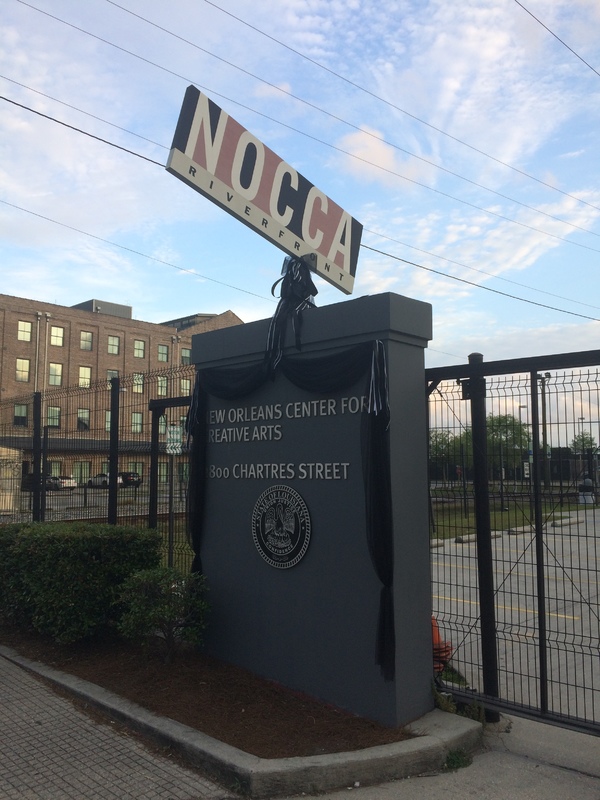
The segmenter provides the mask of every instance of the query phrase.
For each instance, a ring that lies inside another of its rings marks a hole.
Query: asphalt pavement
[[[236,797],[237,786],[225,772],[224,780],[215,779],[214,752],[225,761],[246,758],[250,773],[260,773],[265,762],[210,739],[205,770],[187,765],[181,760],[155,744],[179,741],[179,752],[190,755],[203,737],[173,722],[163,720],[90,685],[28,662],[5,648],[0,648],[0,797],[5,800],[223,800]],[[320,774],[345,776],[339,790],[319,793],[322,800],[337,800],[350,794],[357,800],[464,800],[471,797],[480,800],[600,800],[600,738],[514,717],[503,717],[500,723],[476,730],[476,723],[435,711],[422,722],[423,736],[406,745],[412,749],[411,762],[420,775],[391,781],[384,779],[390,766],[389,751],[347,758],[340,754],[312,759],[285,759],[281,765],[282,774],[298,776],[297,791],[289,791],[290,782],[283,782],[285,799],[312,794],[303,790],[302,777],[319,761]],[[441,767],[446,754],[475,748],[471,763],[452,771]],[[153,726],[162,734],[149,745],[133,729],[149,731]],[[84,711],[81,704],[96,710],[105,704],[112,720]],[[262,797],[283,796],[277,790]],[[78,695],[77,705],[69,698]],[[402,754],[390,760],[402,761]]]

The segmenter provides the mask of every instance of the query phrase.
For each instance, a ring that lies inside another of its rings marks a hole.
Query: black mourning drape
[[[361,440],[368,548],[375,571],[382,585],[377,634],[376,659],[386,680],[393,680],[395,672],[395,634],[392,587],[393,581],[393,533],[391,499],[389,432],[389,414],[385,351],[382,341],[364,343],[327,356],[309,357],[279,357],[277,368],[292,384],[306,391],[322,394],[342,391],[351,387],[366,375],[365,393],[368,401],[361,418]],[[202,571],[201,548],[206,485],[207,397],[211,395],[222,399],[231,400],[248,396],[273,376],[272,363],[264,361],[246,366],[206,368],[198,370],[188,422],[190,446],[189,536],[194,555],[192,571]]]

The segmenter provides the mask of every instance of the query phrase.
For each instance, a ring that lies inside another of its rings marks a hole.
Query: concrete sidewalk
[[[351,794],[354,800],[464,800],[469,797],[478,800],[600,800],[600,738],[514,717],[504,717],[498,725],[486,726],[482,751],[475,755],[472,765],[453,772],[438,772],[373,786],[329,793],[320,796],[320,800],[338,800]]]
[[[0,798],[25,800],[222,800],[236,796],[233,790],[241,785],[231,778],[239,767],[256,779],[257,797],[302,795],[302,780],[314,759],[285,759],[278,765],[243,753],[168,720],[161,719],[90,684],[34,664],[0,646]],[[438,711],[422,724],[429,735],[412,742],[411,765],[420,767],[421,776],[384,782],[388,768],[407,754],[381,753],[366,766],[364,755],[317,757],[320,775],[344,775],[346,787],[319,796],[335,800],[350,792],[358,800],[372,800],[376,798],[434,800],[473,797],[483,800],[549,800],[600,800],[600,739],[512,717],[487,728],[472,764],[453,773],[440,770],[444,752],[476,746],[481,739],[476,724]],[[132,727],[146,732],[159,731],[155,738],[193,757],[200,746],[207,770],[189,768],[145,745],[126,731]],[[36,671],[94,707],[103,708],[126,725],[124,731],[115,723],[96,721],[38,679]],[[216,782],[206,775],[220,775],[213,759],[232,768],[221,773],[222,781]],[[377,784],[366,787],[365,775]]]

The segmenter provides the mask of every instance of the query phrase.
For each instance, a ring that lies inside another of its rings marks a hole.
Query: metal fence
[[[427,371],[429,392],[430,508],[434,613],[443,638],[453,645],[453,657],[443,677],[462,700],[479,700],[492,715],[502,709],[600,734],[600,534],[598,450],[600,431],[600,351],[485,364],[479,356],[471,357],[470,364]]]
[[[0,522],[21,521],[50,521],[84,519],[92,521],[156,527],[165,535],[165,557],[167,562],[187,570],[191,562],[191,552],[187,544],[186,527],[187,460],[183,429],[194,378],[194,367],[186,365],[167,370],[119,377],[85,386],[64,388],[11,398],[0,403]]]

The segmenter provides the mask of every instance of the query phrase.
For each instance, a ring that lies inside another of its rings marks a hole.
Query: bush
[[[157,636],[163,643],[165,663],[170,663],[173,659],[178,644],[183,641],[197,645],[201,643],[208,607],[206,596],[206,584],[204,576],[197,573],[186,574],[167,566],[133,573],[121,587],[119,601],[124,610],[117,626],[120,633],[127,638],[140,641],[146,645]]]
[[[22,578],[22,561],[14,546],[15,540],[22,526],[16,524],[0,525],[0,620],[14,624],[27,623],[28,617],[24,604]]]
[[[0,596],[3,617],[20,624],[28,624],[39,632],[50,636],[59,643],[71,643],[90,636],[115,618],[114,603],[119,587],[132,572],[159,564],[161,538],[159,532],[130,527],[76,522],[72,523],[39,523],[5,526],[0,531]]]

